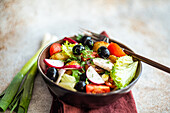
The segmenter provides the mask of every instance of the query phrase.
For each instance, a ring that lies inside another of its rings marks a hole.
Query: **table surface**
[[[71,36],[78,33],[81,33],[79,29],[81,27],[100,33],[102,30],[106,30],[110,36],[132,48],[135,52],[159,62],[167,66],[170,66],[170,18],[170,0],[80,0],[40,0],[1,0],[0,3],[0,75],[0,93],[8,86],[14,76],[39,48],[43,35],[47,32],[57,36],[58,38],[62,38],[65,36]],[[170,75],[164,72],[143,63],[143,69],[142,76],[133,89],[132,89],[137,106],[138,112],[170,112],[170,87],[169,83],[170,79]],[[28,113],[48,113],[50,109],[52,98],[44,82],[39,74],[38,75],[35,80],[35,84],[32,99],[30,103]]]

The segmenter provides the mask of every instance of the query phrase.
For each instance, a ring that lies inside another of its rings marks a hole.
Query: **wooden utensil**
[[[124,52],[128,55],[130,55],[135,58],[152,66],[159,69],[168,73],[170,73],[170,68],[161,64],[150,59],[137,54],[124,48],[122,48]],[[85,29],[81,28],[81,30],[91,33],[92,35],[98,38],[98,40],[104,40],[106,38],[110,39],[109,38],[109,37],[104,36],[90,31]],[[113,39],[112,40],[119,45],[123,45],[121,43]]]

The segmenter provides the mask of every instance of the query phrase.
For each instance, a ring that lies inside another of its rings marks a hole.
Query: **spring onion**
[[[25,113],[26,112],[27,112],[28,107],[32,92],[33,85],[36,72],[37,68],[37,59],[39,54],[43,49],[46,45],[57,40],[56,39],[55,37],[52,37],[48,34],[46,34],[41,47],[37,52],[22,68],[15,76],[8,87],[0,94],[0,111],[4,112],[5,111],[6,111],[8,107],[13,111],[18,104],[19,104],[19,111],[22,111],[23,108]],[[28,73],[27,77],[22,86],[20,86],[27,73]],[[29,73],[27,72],[30,71]],[[20,91],[19,89],[20,87]]]

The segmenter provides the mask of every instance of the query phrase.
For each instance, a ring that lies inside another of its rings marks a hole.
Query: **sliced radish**
[[[44,59],[45,64],[49,66],[49,67],[53,67],[57,69],[67,69],[65,70],[70,69],[79,69],[84,68],[82,66],[78,65],[65,65],[64,67],[64,62],[60,60]]]
[[[45,64],[49,66],[49,67],[53,67],[57,69],[58,69],[64,66],[64,62],[60,60],[46,59],[44,59]]]
[[[60,68],[69,69],[79,69],[84,68],[82,66],[78,65],[66,65]]]
[[[60,81],[66,70],[67,69],[59,69],[58,74],[59,72],[59,76],[56,82],[57,85]]]
[[[113,62],[112,64],[110,60],[106,60],[101,58],[96,58],[94,59],[93,60],[94,64],[108,71],[111,71],[114,65]]]
[[[92,82],[96,84],[104,84],[105,82],[95,70],[91,65],[87,70],[86,73],[87,78]]]
[[[62,40],[67,41],[74,44],[79,44],[74,40],[70,38],[66,37]]]

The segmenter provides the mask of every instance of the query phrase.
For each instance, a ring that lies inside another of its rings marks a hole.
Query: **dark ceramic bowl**
[[[43,63],[43,59],[51,57],[49,55],[49,49],[51,44],[44,48],[40,54],[38,58],[38,67],[41,74],[48,87],[52,92],[55,95],[61,100],[67,104],[72,105],[77,107],[86,108],[98,108],[98,107],[106,105],[115,101],[121,97],[125,94],[129,92],[131,89],[136,83],[140,77],[141,76],[142,66],[141,62],[139,60],[137,71],[135,77],[129,85],[122,89],[116,90],[117,91],[112,91],[108,93],[100,94],[88,94],[81,92],[76,92],[68,90],[57,85],[48,78],[44,73],[46,69],[46,66],[44,62]],[[133,51],[124,45],[120,43],[117,43],[123,48],[125,48],[131,51]],[[63,43],[63,40],[59,40],[58,43]],[[114,42],[114,41],[110,39],[110,42]],[[135,58],[134,60],[136,60]]]

